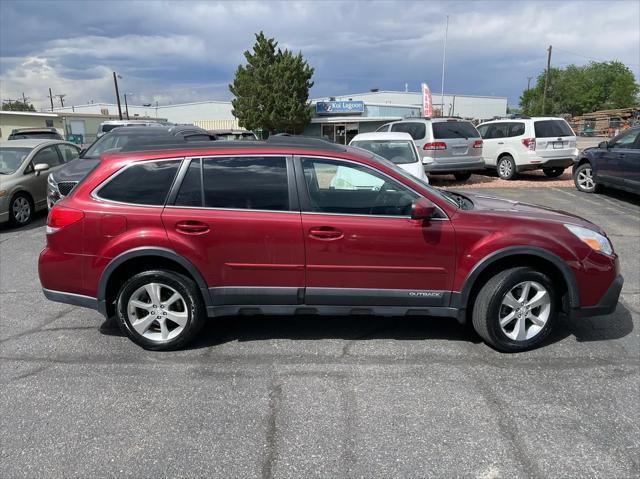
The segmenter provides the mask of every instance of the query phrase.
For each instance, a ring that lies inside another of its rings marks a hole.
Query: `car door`
[[[498,124],[492,124],[479,125],[478,130],[483,139],[483,156],[486,165],[492,166],[496,166],[498,151],[498,138],[494,136]]]
[[[455,240],[452,226],[444,213],[428,222],[417,222],[410,219],[412,204],[419,195],[406,186],[380,171],[346,160],[331,158],[301,157],[295,159],[301,202],[306,258],[306,289],[305,302],[309,305],[404,306],[411,304],[419,306],[442,306],[448,303],[453,276]]]
[[[623,132],[608,142],[607,148],[603,150],[598,161],[597,170],[597,178],[613,184],[623,184],[633,179],[634,163],[634,159],[639,151],[635,149],[636,141],[640,135],[640,129],[631,129]]]
[[[47,177],[49,173],[58,170],[64,163],[55,144],[42,148],[34,154],[31,161],[24,171],[24,187],[32,195],[37,210],[46,205],[47,181]],[[50,169],[37,175],[33,167],[38,164],[47,164]]]
[[[297,304],[304,287],[304,248],[300,215],[291,158],[284,155],[265,155],[243,156],[232,155],[189,159],[179,174],[184,176],[179,189],[172,194],[162,214],[162,219],[170,241],[176,252],[191,260],[204,277],[210,289],[214,305],[252,305]]]

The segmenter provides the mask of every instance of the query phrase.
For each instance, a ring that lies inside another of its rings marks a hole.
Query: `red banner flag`
[[[430,117],[433,115],[432,100],[432,96],[429,88],[426,83],[422,83],[422,95],[423,113],[425,117]]]

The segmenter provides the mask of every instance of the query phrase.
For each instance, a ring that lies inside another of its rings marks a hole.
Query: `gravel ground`
[[[494,172],[488,172],[481,174],[473,174],[470,179],[463,181],[457,181],[453,175],[429,175],[430,184],[436,187],[457,189],[480,188],[540,188],[555,187],[574,188],[574,185],[571,173],[571,168],[567,168],[564,174],[557,178],[549,178],[541,171],[530,171],[521,173],[513,180],[503,180]]]
[[[94,311],[44,300],[37,277],[37,256],[44,243],[44,217],[19,231],[0,226],[0,478],[332,478],[589,478],[637,478],[640,473],[640,205],[636,198],[620,194],[584,195],[573,189],[553,188],[504,189],[497,193],[510,199],[538,203],[584,216],[606,228],[620,257],[625,283],[618,308],[612,315],[574,320],[563,318],[545,346],[528,353],[503,355],[482,344],[471,330],[444,318],[317,318],[313,317],[223,318],[211,321],[191,349],[158,354],[140,349]]]

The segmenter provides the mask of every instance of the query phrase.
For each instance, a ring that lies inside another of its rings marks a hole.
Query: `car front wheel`
[[[574,183],[578,190],[587,193],[594,193],[598,192],[602,188],[595,181],[593,177],[593,172],[591,164],[587,163],[582,163],[575,171],[573,175]]]
[[[500,178],[507,180],[511,180],[516,176],[517,172],[515,162],[513,158],[509,155],[503,155],[499,160],[497,164],[497,171]]]
[[[531,349],[539,345],[548,335],[557,318],[558,311],[555,290],[551,281],[545,274],[528,267],[516,267],[498,273],[487,282],[478,293],[473,307],[472,318],[474,329],[487,344],[502,352],[517,352]]]
[[[122,331],[136,343],[146,349],[153,350],[171,350],[183,347],[193,340],[201,329],[206,317],[206,310],[197,286],[191,279],[171,271],[160,270],[142,272],[132,277],[124,283],[117,296],[117,320]]]
[[[26,193],[17,193],[11,200],[9,213],[10,215],[10,222],[15,226],[23,226],[27,224],[31,221],[33,215],[34,207],[32,200]]]

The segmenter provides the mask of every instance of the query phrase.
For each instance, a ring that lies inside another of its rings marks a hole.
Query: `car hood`
[[[472,194],[466,193],[460,193],[469,198],[474,204],[474,208],[472,211],[482,214],[490,214],[494,213],[504,218],[539,220],[567,224],[571,224],[585,227],[599,232],[604,234],[601,228],[587,220],[578,216],[564,211],[556,210],[542,206],[480,194]]]
[[[63,166],[63,167],[52,173],[53,178],[57,183],[67,181],[74,181],[79,182],[91,172],[99,163],[100,159],[84,159],[80,158],[72,161]]]

